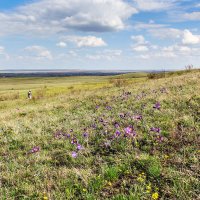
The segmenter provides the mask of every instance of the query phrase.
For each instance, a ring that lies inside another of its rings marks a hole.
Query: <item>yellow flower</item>
[[[142,184],[144,181],[144,177],[143,179],[140,175],[137,179],[137,181],[141,182]]]
[[[156,192],[152,194],[152,198],[153,200],[157,200],[159,196],[160,195]]]
[[[88,191],[84,188],[83,191],[84,192]]]
[[[170,157],[167,155],[165,155],[164,158],[167,159]]]
[[[48,200],[48,198],[49,197],[45,196],[44,195],[43,200]]]
[[[151,186],[149,185],[145,188],[147,188],[147,190],[151,190]]]
[[[107,183],[109,184],[107,185],[112,186],[112,183],[110,182]]]

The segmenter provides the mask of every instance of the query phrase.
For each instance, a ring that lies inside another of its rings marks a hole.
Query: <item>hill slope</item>
[[[47,81],[44,88],[33,90],[33,100],[29,101],[25,98],[25,89],[20,90],[13,85],[12,95],[17,94],[12,100],[4,98],[0,104],[0,167],[1,171],[0,182],[0,199],[109,199],[182,199],[199,199],[199,157],[200,151],[199,147],[200,131],[200,72],[182,75],[170,77],[157,80],[149,80],[142,78],[136,81],[132,79],[118,83],[105,79],[98,81],[87,81],[79,85],[69,84],[65,85],[61,83],[53,85]],[[7,93],[5,89],[1,94]]]

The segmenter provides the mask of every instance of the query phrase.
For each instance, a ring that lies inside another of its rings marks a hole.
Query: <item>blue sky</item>
[[[6,0],[0,0],[0,69],[99,69],[120,70],[175,69],[183,69],[185,65],[192,64],[196,67],[200,67],[200,2],[197,0],[83,0],[14,0],[10,1]]]

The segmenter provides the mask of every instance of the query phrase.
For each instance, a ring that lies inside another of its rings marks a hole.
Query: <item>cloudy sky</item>
[[[200,0],[0,0],[0,69],[108,69],[136,70],[155,69],[177,69],[184,68],[185,65],[192,64],[198,68],[200,65]]]

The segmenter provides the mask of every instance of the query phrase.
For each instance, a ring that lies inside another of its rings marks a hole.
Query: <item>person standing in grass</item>
[[[28,92],[28,99],[32,99],[32,93],[30,89]]]

